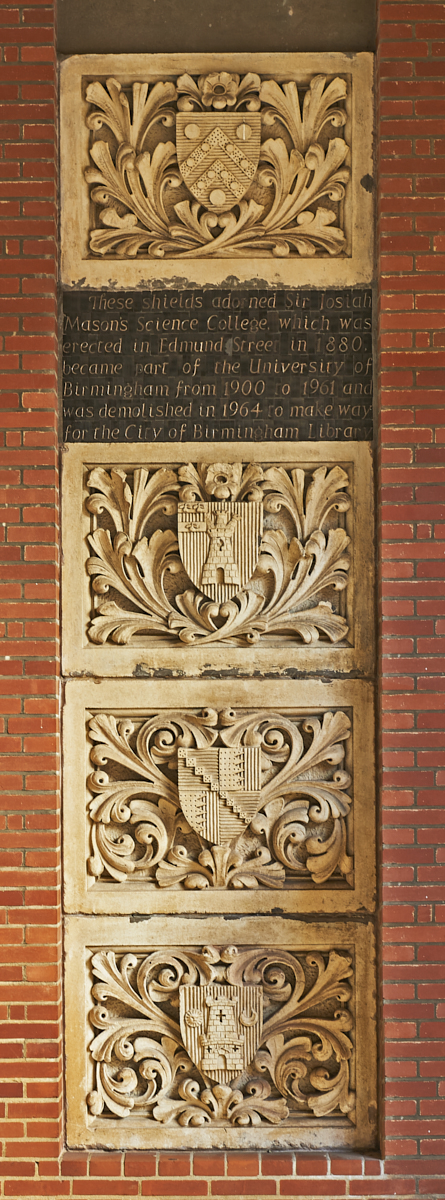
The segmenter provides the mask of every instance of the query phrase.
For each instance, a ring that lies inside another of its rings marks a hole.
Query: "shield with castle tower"
[[[201,591],[212,600],[221,604],[237,594],[251,578],[257,564],[262,530],[262,506],[257,502],[206,501],[194,501],[178,503],[178,539],[180,556],[190,578]]]
[[[207,1078],[222,1084],[228,1084],[242,1074],[252,1061],[258,1047],[262,1028],[262,987],[248,985],[208,984],[204,985],[185,985],[180,987],[180,1023],[184,1044],[192,1061]]]

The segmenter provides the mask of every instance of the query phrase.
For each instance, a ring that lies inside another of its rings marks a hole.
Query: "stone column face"
[[[68,1141],[70,1148],[327,1147],[372,1150],[376,1145],[376,1050],[374,1001],[375,817],[373,718],[374,627],[372,221],[372,55],[87,55],[62,63],[63,492],[64,847]]]

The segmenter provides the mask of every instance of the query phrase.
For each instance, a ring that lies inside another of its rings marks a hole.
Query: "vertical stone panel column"
[[[63,358],[63,669],[67,679],[64,714],[64,885],[66,928],[67,1137],[70,1148],[223,1149],[313,1147],[372,1150],[376,1143],[374,967],[374,891],[373,678],[374,674],[372,424],[372,179],[373,65],[371,55],[78,55],[61,66]]]

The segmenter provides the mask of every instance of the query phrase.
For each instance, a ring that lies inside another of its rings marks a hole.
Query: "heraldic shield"
[[[227,210],[240,201],[253,181],[258,165],[260,150],[261,118],[260,113],[203,113],[176,114],[176,135],[178,163],[183,179],[193,196],[200,202],[212,210],[221,211]]]
[[[208,984],[204,985],[184,985],[179,988],[180,1000],[180,1027],[185,1047],[193,1062],[206,1077],[222,1084],[228,1084],[244,1072],[252,1061],[257,1050],[262,1030],[262,987],[247,985]]]
[[[250,823],[261,804],[261,747],[222,748],[178,749],[178,789],[181,808],[189,823],[196,832],[214,845],[224,845],[241,835]]]
[[[220,501],[205,502],[178,503],[178,539],[180,556],[190,578],[205,595],[218,603],[223,603],[239,592],[251,578],[258,560],[263,514],[262,506],[254,502],[245,503]]]

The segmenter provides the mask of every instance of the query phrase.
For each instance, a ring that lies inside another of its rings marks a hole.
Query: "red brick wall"
[[[444,595],[445,513],[444,459],[445,425],[444,383],[445,379],[445,198],[445,4],[398,2],[381,2],[380,51],[381,172],[380,193],[381,250],[381,479],[383,639],[382,652],[383,838],[383,941],[382,954],[386,1088],[385,1121],[386,1172],[397,1175],[419,1176],[418,1192],[435,1197],[445,1193],[445,1088],[443,1083],[445,1044],[444,968],[445,872],[444,781],[445,600]]]
[[[2,919],[0,926],[0,1139],[0,1197],[99,1197],[120,1200],[127,1196],[251,1196],[436,1198],[445,1194],[445,1117],[444,886],[445,834],[441,809],[445,780],[442,702],[445,686],[445,491],[444,478],[445,406],[440,405],[445,363],[445,3],[382,0],[380,7],[381,100],[380,106],[382,274],[381,279],[382,422],[381,427],[383,654],[382,662],[383,866],[384,872],[382,974],[384,1045],[383,1159],[283,1153],[105,1154],[63,1153],[62,1067],[59,1020],[61,1015],[57,721],[57,516],[55,218],[55,62],[52,6],[45,0],[27,0],[26,4],[0,6],[4,48],[0,65],[2,218],[0,406],[2,410],[0,460],[0,554],[2,561],[0,632],[3,638],[0,711]]]

